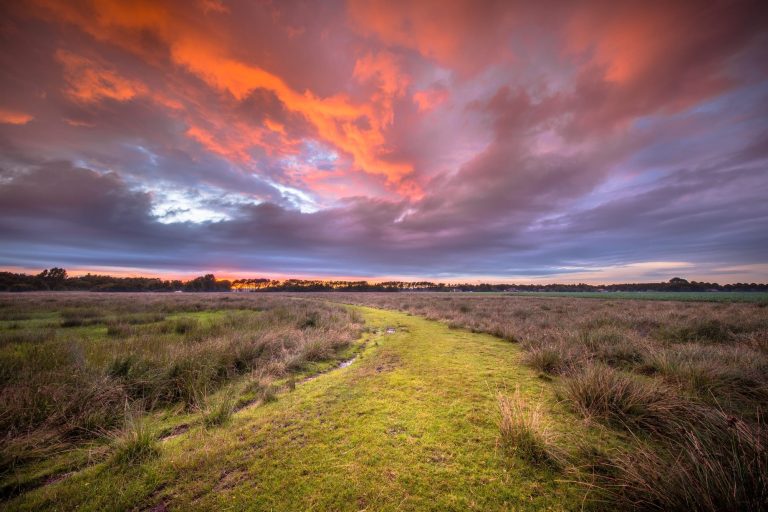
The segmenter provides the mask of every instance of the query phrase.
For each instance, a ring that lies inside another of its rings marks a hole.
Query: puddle
[[[343,361],[336,366],[327,370],[306,378],[300,381],[300,383],[304,383],[309,382],[316,379],[325,374],[335,370],[345,368],[349,366],[359,357],[355,356],[350,359]]]

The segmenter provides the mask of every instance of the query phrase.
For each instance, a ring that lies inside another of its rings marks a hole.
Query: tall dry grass
[[[20,465],[89,438],[109,435],[126,425],[126,402],[146,412],[177,403],[205,413],[207,423],[225,422],[230,403],[212,404],[208,396],[237,377],[250,373],[279,378],[312,362],[331,357],[359,335],[361,324],[359,317],[342,306],[275,296],[220,294],[127,294],[38,293],[21,295],[0,294],[0,433],[0,475]]]
[[[500,445],[503,450],[531,463],[547,465],[553,467],[558,467],[564,462],[564,455],[557,447],[553,433],[546,424],[541,409],[541,404],[535,404],[525,400],[518,389],[512,394],[501,392],[497,394],[500,416]]]
[[[653,301],[437,294],[433,293],[333,294],[333,300],[397,310],[519,343],[524,352],[524,362],[553,380],[561,396],[582,416],[609,426],[625,437],[624,446],[605,454],[600,450],[583,450],[582,459],[571,463],[593,468],[595,479],[588,481],[610,499],[612,507],[634,510],[758,511],[768,509],[768,436],[762,420],[768,400],[768,309],[765,304],[666,302]],[[525,448],[522,453],[538,453],[543,445],[537,429],[511,398],[499,403],[502,411],[501,436]]]

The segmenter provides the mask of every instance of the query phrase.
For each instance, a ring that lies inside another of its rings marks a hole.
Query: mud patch
[[[394,352],[382,352],[376,358],[375,362],[358,371],[355,376],[354,380],[388,372],[392,371],[398,367],[400,363],[400,356]]]
[[[247,475],[244,469],[238,468],[236,469],[230,469],[222,471],[219,481],[213,491],[218,492],[233,488],[246,479]]]
[[[68,472],[53,475],[47,478],[43,484],[43,486],[47,486],[55,484],[68,478],[75,474],[75,471]]]
[[[184,423],[174,427],[170,430],[160,436],[161,441],[166,441],[176,437],[185,433],[190,429],[190,424]]]

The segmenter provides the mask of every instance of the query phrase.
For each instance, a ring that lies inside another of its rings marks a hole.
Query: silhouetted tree
[[[67,273],[65,269],[56,267],[44,270],[39,274],[37,275],[37,279],[43,283],[44,287],[50,290],[59,290],[64,288],[64,285],[67,278]]]

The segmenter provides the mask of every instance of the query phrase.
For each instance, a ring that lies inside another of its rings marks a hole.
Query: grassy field
[[[4,296],[0,302],[3,440],[3,507],[12,510],[592,510],[763,510],[768,502],[768,441],[761,414],[768,397],[768,307],[750,303],[706,303],[432,294],[178,294],[113,295],[64,293]]]
[[[524,362],[551,382],[564,402],[586,419],[630,435],[634,440],[628,445],[580,462],[597,468],[597,483],[618,506],[659,510],[763,510],[768,502],[768,436],[763,415],[768,399],[768,309],[762,303],[706,303],[618,300],[594,301],[575,298],[382,293],[378,294],[349,294],[336,300],[402,311],[445,323],[450,327],[488,333],[518,344],[525,353]]]
[[[0,442],[0,496],[11,496],[36,485],[55,474],[87,464],[89,460],[106,457],[150,421],[159,429],[172,429],[180,423],[224,421],[240,401],[251,401],[273,393],[274,381],[323,369],[347,356],[361,329],[360,318],[343,307],[276,297],[217,295],[112,295],[68,294],[4,295],[0,301],[0,429],[5,433]]]
[[[275,402],[237,412],[226,428],[208,429],[200,426],[162,445],[160,455],[139,465],[117,467],[99,464],[57,483],[34,491],[11,503],[11,507],[27,510],[83,507],[94,510],[143,508],[161,505],[179,509],[328,510],[571,510],[580,506],[587,489],[565,479],[566,473],[554,466],[525,461],[499,444],[497,394],[513,389],[543,407],[549,427],[562,441],[563,449],[579,450],[579,440],[609,438],[611,434],[586,427],[558,403],[551,389],[531,371],[520,365],[520,348],[489,336],[453,331],[436,323],[397,313],[358,308],[369,327],[366,349],[351,366],[331,372],[279,395]],[[397,332],[387,335],[385,327],[394,327]]]

